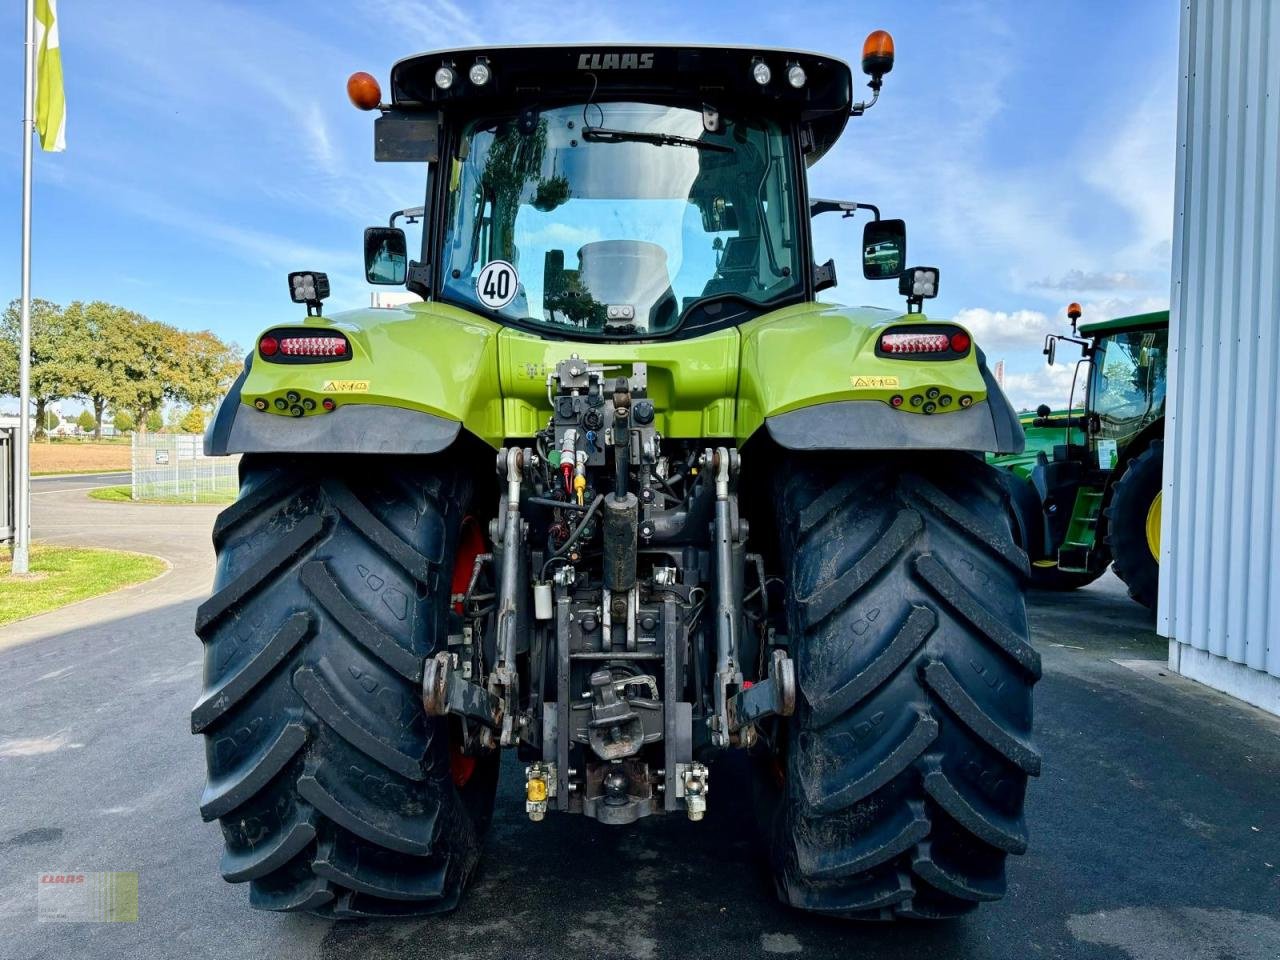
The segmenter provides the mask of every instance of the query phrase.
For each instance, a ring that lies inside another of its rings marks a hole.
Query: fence
[[[203,453],[203,437],[191,434],[152,434],[142,435],[135,433],[132,439],[131,467],[133,499],[169,499],[196,502],[221,499],[238,489],[238,457],[206,457]]]
[[[17,417],[0,417],[0,542],[12,541],[15,533],[15,487],[16,454],[15,447],[20,422]]]

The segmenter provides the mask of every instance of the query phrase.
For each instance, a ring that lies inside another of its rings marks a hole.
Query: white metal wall
[[[1280,113],[1280,3],[1275,0],[1183,0],[1182,9],[1177,160],[1171,312],[1171,340],[1158,630],[1170,639],[1170,666],[1280,714],[1280,437]]]

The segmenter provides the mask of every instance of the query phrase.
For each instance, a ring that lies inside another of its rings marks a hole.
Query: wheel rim
[[[1162,491],[1158,491],[1153,499],[1148,510],[1145,527],[1147,542],[1153,559],[1159,562]]]

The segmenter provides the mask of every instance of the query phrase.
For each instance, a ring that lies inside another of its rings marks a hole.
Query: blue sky
[[[785,46],[822,50],[856,62],[865,33],[883,27],[895,36],[898,59],[877,107],[851,122],[841,143],[809,173],[814,195],[871,202],[908,221],[911,261],[941,267],[941,293],[928,312],[968,323],[991,359],[1006,359],[1006,386],[1016,405],[1066,401],[1071,367],[1045,368],[1039,351],[1044,332],[1065,329],[1064,304],[1080,299],[1090,320],[1165,307],[1168,301],[1177,79],[1177,9],[1166,0],[1131,2],[809,2],[646,2],[643,6],[552,0],[521,3],[379,0],[350,3],[241,3],[200,0],[60,0],[59,13],[68,106],[66,153],[36,155],[33,288],[36,295],[59,301],[102,298],[183,327],[209,328],[246,346],[263,327],[293,316],[284,275],[291,269],[325,269],[334,284],[329,310],[369,303],[360,263],[360,230],[421,199],[422,171],[414,165],[372,163],[372,119],[347,104],[344,79],[359,68],[385,79],[394,60],[422,50],[483,43],[633,40]],[[0,209],[0,260],[11,265],[0,295],[18,295],[22,5],[10,3],[0,13],[0,73],[5,76],[0,111],[14,121],[0,149],[0,191],[12,199]],[[829,216],[817,220],[818,258],[836,257],[841,283],[828,297],[845,303],[898,305],[895,284],[862,281],[858,261],[859,224]]]

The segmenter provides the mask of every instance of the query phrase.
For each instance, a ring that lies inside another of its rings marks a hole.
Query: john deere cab
[[[1006,855],[1024,852],[1023,792],[1041,765],[1031,739],[1031,688],[1041,673],[1022,605],[1027,558],[1014,546],[1006,489],[983,455],[1020,451],[1023,431],[966,328],[922,312],[939,287],[939,269],[908,266],[905,226],[868,203],[811,198],[806,172],[876,100],[894,59],[891,38],[878,30],[862,50],[871,96],[857,101],[850,67],[832,56],[769,49],[596,45],[452,50],[409,57],[392,67],[388,98],[370,74],[352,76],[348,96],[374,114],[374,158],[420,165],[424,196],[364,234],[366,278],[419,296],[399,307],[326,313],[327,275],[303,269],[288,277],[293,306],[261,334],[205,437],[210,455],[241,453],[241,497],[216,522],[217,581],[195,624],[205,650],[205,687],[191,724],[205,738],[208,778],[199,809],[223,828],[222,876],[247,885],[252,906],[353,918],[428,913],[454,908],[476,866],[495,802],[502,749],[518,757],[500,771],[521,781],[516,813],[535,831],[546,818],[587,818],[640,836],[649,817],[713,818],[754,806],[780,898],[799,908],[854,918],[951,917],[1004,894]],[[864,276],[898,283],[894,308],[846,308],[816,301],[837,280],[835,264],[814,262],[809,220],[828,213],[863,217]],[[717,761],[737,752],[756,770],[754,797],[718,785]],[[419,223],[422,239],[411,247],[402,226]]]
[[[1150,608],[1155,608],[1159,566],[1164,413],[1167,367],[1168,310],[1077,326],[1081,310],[1074,302],[1068,309],[1073,336],[1048,336],[1044,352],[1054,364],[1059,342],[1080,347],[1069,410],[1054,412],[1043,404],[1033,417],[1024,418],[1028,445],[1022,454],[991,457],[992,462],[1009,471],[1018,540],[1031,558],[1032,584],[1049,589],[1072,589],[1090,583],[1112,565],[1134,599]],[[1083,393],[1083,407],[1074,406],[1077,390]]]

